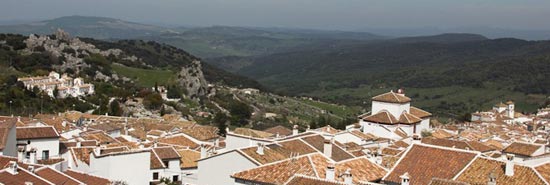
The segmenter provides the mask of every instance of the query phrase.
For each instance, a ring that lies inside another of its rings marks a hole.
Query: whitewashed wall
[[[209,158],[198,162],[198,184],[203,185],[223,185],[234,184],[234,179],[230,177],[234,173],[253,168],[258,166],[253,163],[235,151],[227,153]]]

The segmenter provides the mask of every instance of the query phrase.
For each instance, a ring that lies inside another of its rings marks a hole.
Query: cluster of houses
[[[83,78],[74,78],[70,77],[66,74],[61,75],[58,73],[53,71],[47,76],[42,76],[26,77],[18,78],[18,81],[24,84],[25,88],[32,91],[35,87],[49,95],[51,97],[57,98],[76,97],[90,95],[95,93],[94,89],[94,85],[89,83],[84,83]],[[54,93],[57,88],[57,94]]]
[[[550,151],[547,138],[548,110],[541,109],[532,123],[510,123],[502,119],[482,119],[467,123],[448,125],[430,125],[430,113],[410,105],[411,101],[402,91],[392,91],[372,98],[372,112],[359,116],[358,122],[341,130],[328,126],[313,129],[306,126],[277,126],[262,130],[243,128],[227,129],[224,137],[219,136],[217,127],[199,125],[169,114],[159,118],[131,118],[87,114],[73,111],[54,115],[47,114],[37,115],[31,118],[17,117],[0,117],[0,183],[7,184],[117,184],[124,183],[132,185],[161,184],[168,181],[178,184],[218,185],[235,184],[288,184],[292,185],[315,184],[327,185],[376,184],[550,184]],[[497,114],[509,114],[505,108]]]

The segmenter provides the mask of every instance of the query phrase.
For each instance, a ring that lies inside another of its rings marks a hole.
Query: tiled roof
[[[526,184],[545,184],[544,182],[536,173],[532,168],[515,164],[514,167],[514,172],[513,176],[505,176],[505,162],[500,161],[478,157],[478,158],[474,160],[472,164],[467,167],[457,178],[456,180],[473,184],[487,184],[488,179],[490,174],[493,173],[496,177],[497,184],[523,185]]]
[[[170,137],[160,138],[158,141],[161,143],[171,144],[173,145],[184,146],[194,149],[199,147],[199,145],[188,138],[182,135],[177,135],[179,136],[174,136]]]
[[[59,135],[54,128],[50,126],[45,126],[47,127],[21,127],[17,128],[17,138],[18,140],[25,139],[36,139],[53,138],[57,138],[61,137]]]
[[[219,137],[219,135],[217,135],[218,131],[219,130],[215,127],[209,126],[195,125],[191,127],[186,129],[183,129],[182,132],[198,140],[203,141],[208,141]]]
[[[295,175],[284,185],[345,185],[345,183],[336,181],[327,181],[329,180],[314,177],[301,175]]]
[[[48,181],[58,185],[79,185],[83,183],[63,173],[53,169],[49,167],[43,167],[36,170],[35,169],[35,174],[47,180]]]
[[[272,127],[264,130],[264,132],[267,132],[272,134],[275,135],[279,134],[281,136],[287,136],[292,135],[292,130],[283,126],[279,125]]]
[[[201,159],[200,158],[200,152],[199,152],[192,150],[178,150],[177,152],[181,157],[180,164],[180,168],[184,169],[185,168],[196,168],[198,165],[197,160]]]
[[[332,159],[336,161],[340,161],[348,159],[355,157],[340,147],[344,145],[335,141],[333,144],[332,149],[332,154],[331,159]],[[323,136],[319,135],[312,135],[314,136],[309,136],[301,138],[301,139],[307,143],[312,146],[320,152],[322,153],[324,150],[324,144],[325,140]]]
[[[378,101],[392,103],[407,103],[411,101],[412,100],[408,97],[405,97],[407,96],[401,94],[395,93],[392,91],[379,95],[375,96],[371,99],[374,101]]]
[[[115,143],[119,142],[104,132],[102,131],[93,131],[89,132],[81,133],[81,137],[87,140],[94,140],[98,142],[100,144],[106,144]]]
[[[451,180],[446,179],[434,178],[433,178],[428,185],[468,185],[467,183]]]
[[[494,149],[488,146],[476,141],[467,141],[469,142],[464,141],[460,141],[447,139],[429,138],[422,138],[422,143],[433,145],[442,146],[446,147],[463,149],[468,150],[473,150],[483,152],[494,150]]]
[[[84,147],[82,148],[78,148],[74,147],[76,148],[71,148],[70,151],[72,152],[73,158],[75,161],[78,160],[83,162],[89,165],[90,165],[90,154],[93,150],[93,148]]]
[[[450,133],[442,129],[436,129],[436,130],[432,132],[432,137],[443,139],[441,138],[449,138],[454,136]]]
[[[538,145],[525,143],[515,142],[508,146],[502,151],[505,153],[509,153],[518,155],[529,156],[533,156],[534,151],[535,152],[542,147],[544,146],[542,145]]]
[[[114,153],[120,152],[129,151],[129,148],[124,146],[122,147],[116,147],[106,148],[102,148],[100,151],[100,155],[102,155]]]
[[[155,147],[157,148],[153,148],[153,150],[161,160],[178,159],[182,158],[181,157],[176,150],[172,147]]]
[[[269,138],[273,136],[273,134],[268,132],[261,131],[248,128],[237,128],[232,132],[235,134],[246,136],[248,136],[256,138]]]
[[[164,164],[163,163],[156,153],[152,150],[150,150],[150,169],[160,169],[165,168]]]
[[[23,185],[27,182],[29,182],[33,184],[34,185],[52,185],[54,184],[50,182],[24,169],[25,168],[18,167],[18,170],[17,168],[18,173],[16,174],[12,174],[5,170],[0,171],[0,183],[8,185]]]
[[[319,153],[293,158],[244,171],[234,174],[233,177],[244,180],[258,182],[276,184],[282,184],[297,174],[322,179],[326,179],[326,169],[331,160]],[[368,159],[363,157],[344,161],[335,164],[335,174],[343,174],[346,170],[350,169],[354,183],[362,182],[375,181],[381,179],[386,172],[383,168],[369,161]],[[343,182],[344,178],[337,175],[334,181]]]
[[[110,181],[107,179],[91,175],[69,169],[68,170],[64,172],[66,174],[86,184],[92,185],[110,185]]]
[[[298,154],[302,155],[312,153],[317,151],[312,148],[302,141],[297,139],[293,139],[295,140],[286,141],[273,144],[266,145],[264,149],[264,153],[265,154],[261,155],[257,153],[257,147],[252,147],[241,149],[241,151],[259,163],[264,164],[282,160],[290,158],[292,154]]]
[[[550,182],[550,163],[547,163],[540,165],[536,167],[535,168],[536,171],[548,182]]]
[[[461,170],[465,168],[467,164],[475,158],[478,153],[461,150],[418,144],[414,144],[398,162],[390,172],[385,176],[383,180],[388,183],[398,183],[401,181],[400,176],[406,173],[410,174],[410,180],[411,184],[427,184],[434,178],[450,179],[457,175]]]
[[[374,135],[370,133],[364,133],[358,130],[350,130],[352,131],[348,131],[355,136],[367,141],[374,140],[378,138]]]
[[[409,113],[414,115],[420,118],[423,118],[432,116],[432,114],[428,112],[413,106],[410,106],[410,108]]]
[[[326,133],[331,134],[336,134],[342,131],[337,129],[336,129],[332,127],[329,125],[315,129],[317,131]]]
[[[404,112],[400,115],[399,119],[399,123],[406,124],[411,124],[418,123],[422,121],[423,120],[414,115]]]
[[[57,116],[53,115],[41,114],[39,114],[34,117],[35,118],[40,119],[40,121],[50,126],[53,126],[59,133],[70,130],[71,128],[69,123],[62,117]],[[63,127],[63,122],[66,122],[66,125],[64,126]]]
[[[369,116],[364,117],[363,119],[370,122],[388,124],[396,124],[399,122],[392,114],[387,111],[384,110]]]

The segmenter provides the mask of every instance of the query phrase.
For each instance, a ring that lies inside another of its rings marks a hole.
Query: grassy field
[[[171,84],[175,82],[176,76],[175,72],[168,70],[156,70],[142,69],[123,66],[124,65],[112,64],[112,68],[115,72],[119,74],[130,78],[136,81],[138,85],[145,87],[152,87],[157,83],[160,85],[167,85]]]
[[[434,116],[443,118],[464,116],[464,114],[491,109],[494,104],[511,100],[516,103],[516,111],[528,113],[534,113],[545,101],[548,96],[539,94],[526,94],[512,91],[493,88],[475,88],[452,86],[451,87],[433,88],[411,88],[405,89],[406,95],[412,98],[412,105],[433,112]],[[389,88],[374,88],[367,86],[357,88],[349,88],[325,91],[318,91],[308,94],[315,97],[319,97],[326,101],[343,103],[349,105],[358,105],[370,110],[370,101],[371,97],[389,91]]]

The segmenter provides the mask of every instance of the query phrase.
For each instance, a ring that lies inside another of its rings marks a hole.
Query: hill
[[[24,24],[12,25],[4,25],[0,26],[0,33],[16,33],[25,35],[34,34],[50,34],[59,28],[63,29],[76,36],[93,38],[98,39],[107,39],[116,38],[120,39],[141,37],[144,36],[155,35],[171,31],[170,29],[157,26],[149,25],[109,18],[101,17],[79,16],[67,16],[59,18]]]
[[[544,77],[550,75],[550,41],[528,41],[516,39],[485,39],[481,37],[462,37],[457,39],[451,38],[439,39],[443,36],[399,39],[347,45],[273,54],[265,56],[234,58],[228,61],[247,65],[232,69],[236,72],[253,78],[275,91],[295,95],[305,95],[318,97],[327,100],[350,105],[359,105],[377,92],[403,87],[418,97],[426,97],[420,104],[427,105],[426,109],[440,114],[461,114],[485,108],[498,101],[515,98],[521,104],[524,111],[534,111],[550,92],[550,81]],[[530,100],[524,98],[518,99],[517,94],[532,94],[542,98]],[[451,95],[442,93],[443,89],[473,92]],[[499,92],[494,94],[487,92]],[[488,97],[490,93],[494,97]],[[473,102],[485,102],[477,104]]]

